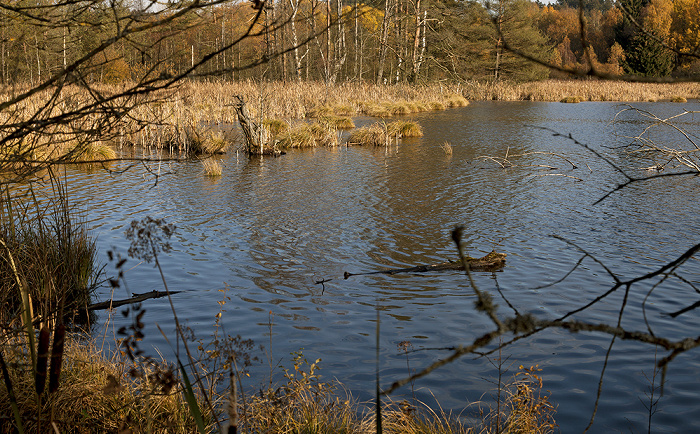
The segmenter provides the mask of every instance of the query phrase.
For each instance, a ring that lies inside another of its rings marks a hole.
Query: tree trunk
[[[409,78],[409,82],[415,82],[417,77],[419,66],[419,48],[420,42],[421,24],[421,0],[415,0],[415,30],[413,36],[412,46],[411,61],[411,72]]]
[[[270,155],[277,156],[282,153],[276,147],[269,144],[269,134],[265,128],[256,124],[251,120],[245,103],[241,96],[235,95],[234,107],[236,111],[238,120],[245,140],[245,151],[250,155]]]
[[[386,0],[385,6],[385,10],[381,28],[380,43],[379,62],[376,83],[380,86],[383,82],[383,78],[385,63],[386,59],[389,29],[391,20],[392,7],[393,5],[392,0]]]
[[[292,35],[293,51],[295,62],[295,75],[298,82],[302,80],[301,70],[302,72],[302,60],[299,55],[299,50],[297,33],[296,28],[296,19],[299,6],[299,0],[289,0],[289,4],[292,9],[290,20],[291,29]]]
[[[344,19],[342,16],[342,4],[341,0],[337,0],[338,34],[336,39],[335,56],[335,60],[331,77],[330,78],[330,83],[335,83],[339,74],[345,63],[347,56],[347,51],[344,24]]]

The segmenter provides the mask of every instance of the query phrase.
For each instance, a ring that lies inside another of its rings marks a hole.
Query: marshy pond
[[[170,252],[159,257],[171,292],[180,319],[202,339],[213,333],[216,316],[223,307],[221,322],[224,332],[254,340],[268,351],[257,353],[265,362],[252,368],[250,385],[267,383],[270,370],[268,360],[290,367],[291,352],[301,350],[308,360],[322,359],[320,373],[325,380],[339,379],[359,400],[371,399],[374,390],[376,310],[380,310],[380,374],[383,387],[452,353],[446,348],[468,344],[494,327],[486,315],[474,309],[475,296],[467,278],[459,271],[388,275],[380,274],[343,278],[343,272],[357,273],[435,263],[458,258],[450,231],[461,224],[467,253],[476,258],[494,250],[509,254],[505,268],[496,273],[473,273],[476,286],[492,295],[502,315],[512,317],[513,309],[551,320],[585,305],[613,287],[614,282],[601,263],[623,281],[654,271],[700,242],[699,182],[696,177],[673,177],[631,184],[596,205],[596,201],[626,179],[599,156],[564,135],[570,135],[636,177],[654,173],[637,170],[654,163],[629,154],[622,147],[649,125],[638,112],[624,112],[612,123],[624,105],[613,103],[476,102],[467,107],[409,116],[423,127],[424,136],[379,148],[345,147],[291,151],[279,158],[249,159],[234,151],[221,157],[222,177],[207,177],[198,161],[149,165],[162,175],[157,181],[139,165],[120,175],[69,167],[66,172],[70,197],[83,211],[107,274],[115,274],[114,263],[107,260],[108,249],[126,256],[129,244],[123,234],[132,220],[152,216],[177,225]],[[503,348],[507,377],[516,373],[518,365],[539,365],[545,388],[559,408],[555,417],[563,432],[580,432],[588,425],[611,336],[597,332],[572,333],[559,329],[548,329]],[[655,360],[668,354],[652,345],[617,339],[611,348],[592,432],[646,431],[649,413],[646,407]],[[693,258],[662,282],[657,279],[631,285],[621,326],[675,340],[698,336],[700,323],[697,310],[673,318],[667,315],[695,303],[700,297],[690,284],[700,285],[700,264]],[[498,371],[494,366],[497,352],[486,357],[464,356],[395,392],[393,399],[418,399],[468,418],[478,413],[477,401],[493,405]],[[677,356],[670,364],[651,430],[658,432],[691,432],[700,424],[700,358],[696,349]],[[174,325],[167,298],[145,301],[145,351],[157,356],[155,347],[167,357],[171,351],[155,325],[172,332]],[[154,265],[129,259],[124,269],[128,289],[135,293],[164,289]],[[616,326],[624,293],[624,287],[572,318]],[[685,104],[641,103],[633,105],[662,117],[700,108],[696,101]],[[100,311],[94,334],[111,336],[127,320]],[[650,137],[663,145],[687,144],[672,128],[654,129]],[[700,129],[700,117],[686,114],[674,124],[696,134]],[[503,168],[492,158],[507,156],[514,167]],[[415,351],[405,355],[399,344],[407,341]],[[101,301],[111,296],[109,287],[98,290]],[[119,288],[113,298],[128,298],[124,288]],[[356,118],[358,127],[377,119]],[[575,245],[594,256],[579,262],[583,254]],[[556,153],[573,162],[576,168],[562,158],[537,152]]]

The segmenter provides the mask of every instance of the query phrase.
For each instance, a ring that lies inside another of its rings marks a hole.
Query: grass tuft
[[[399,138],[406,137],[422,137],[423,135],[422,129],[418,123],[410,121],[396,121],[387,125],[387,132],[389,136],[393,137],[398,136]]]
[[[447,141],[444,141],[440,146],[443,151],[445,154],[446,155],[451,156],[453,153],[453,148],[451,144]]]
[[[356,130],[351,133],[347,140],[347,145],[364,146],[385,146],[388,140],[386,130],[378,122],[369,126],[363,127]]]
[[[209,158],[202,160],[202,164],[204,171],[205,175],[209,177],[220,177],[222,174],[222,167],[220,163],[216,160],[212,158]]]
[[[291,128],[279,136],[278,135],[275,139],[281,149],[300,148],[309,148],[325,146],[326,147],[338,146],[338,139],[337,130],[333,127],[321,122],[310,123],[301,122]]]

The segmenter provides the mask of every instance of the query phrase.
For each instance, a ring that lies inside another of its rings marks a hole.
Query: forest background
[[[583,0],[558,0],[550,5],[523,0],[467,1],[439,0],[390,0],[360,4],[355,0],[280,0],[265,2],[212,2],[195,13],[179,16],[176,8],[171,11],[172,19],[164,23],[164,6],[154,2],[67,2],[60,7],[36,0],[5,3],[0,14],[0,84],[9,85],[20,83],[38,84],[105,44],[105,35],[118,34],[120,22],[114,15],[130,16],[129,25],[154,23],[153,28],[110,42],[78,67],[86,70],[82,80],[115,84],[145,76],[165,78],[187,74],[193,77],[217,77],[222,79],[315,80],[327,83],[361,80],[379,84],[474,79],[505,79],[524,81],[566,77],[565,70],[586,74],[593,68],[596,75],[628,74],[643,77],[687,79],[700,74],[700,3],[694,0]],[[555,69],[533,63],[515,53],[535,58]],[[62,16],[79,19],[62,20]]]

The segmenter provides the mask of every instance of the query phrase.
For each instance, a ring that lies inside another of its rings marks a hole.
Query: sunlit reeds
[[[679,96],[689,99],[700,98],[700,83],[694,82],[664,83],[645,83],[618,81],[592,80],[551,80],[521,83],[468,81],[464,84],[461,94],[469,100],[491,100],[518,101],[522,100],[555,102],[571,96],[578,96],[583,101],[645,102],[670,100],[675,96]]]
[[[333,147],[338,145],[338,136],[336,128],[327,124],[320,122],[307,123],[305,122],[299,122],[272,139],[277,142],[277,146],[282,149],[301,148],[328,147]]]
[[[204,172],[206,176],[214,178],[219,177],[222,175],[223,170],[221,165],[218,161],[213,158],[209,158],[202,160],[202,164]]]
[[[346,143],[351,146],[386,146],[404,137],[421,137],[423,134],[421,127],[416,122],[399,120],[389,123],[379,122],[354,130],[349,136]]]

